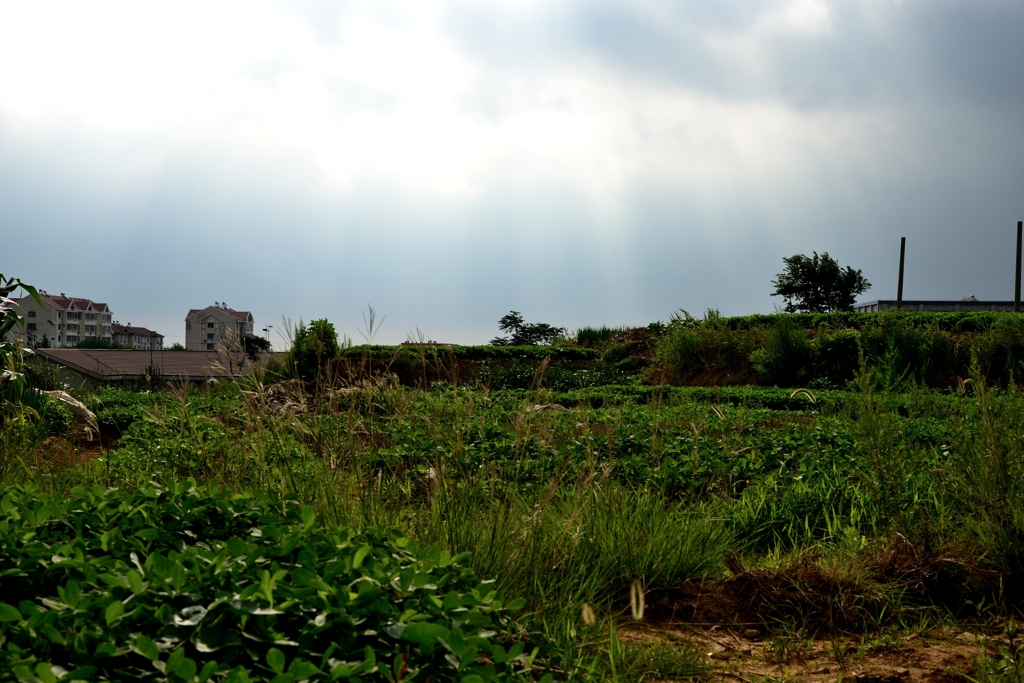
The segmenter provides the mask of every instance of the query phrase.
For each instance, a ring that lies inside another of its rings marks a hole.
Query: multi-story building
[[[143,327],[134,327],[130,324],[122,325],[115,321],[112,326],[112,340],[116,343],[124,345],[136,350],[162,350],[164,336],[156,332]]]
[[[202,309],[191,309],[186,317],[186,350],[213,350],[217,344],[225,341],[229,331],[239,340],[253,334],[254,319],[250,311],[237,311],[228,307],[221,301]]]
[[[112,339],[112,312],[107,304],[95,302],[89,299],[69,297],[62,292],[58,297],[40,289],[39,293],[42,305],[29,296],[14,300],[20,313],[24,316],[26,325],[22,333],[25,341],[31,346],[46,341],[53,348],[72,347],[84,339],[93,338],[109,341]]]

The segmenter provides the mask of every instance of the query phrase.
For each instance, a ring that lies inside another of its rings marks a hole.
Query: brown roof
[[[151,365],[162,373],[163,378],[173,380],[198,379],[228,375],[232,376],[245,375],[254,368],[248,359],[242,368],[228,362],[214,351],[148,351],[100,349],[38,349],[34,352],[39,356],[95,378],[110,381],[141,378],[145,376],[146,367]]]
[[[106,303],[98,303],[88,299],[84,298],[60,296],[51,295],[46,293],[40,292],[40,298],[57,308],[62,309],[68,309],[74,306],[75,310],[85,311],[89,309],[90,305],[94,311],[105,312],[110,312]],[[31,297],[23,297],[19,299],[14,300],[18,302],[31,299]]]
[[[234,317],[238,320],[245,321],[251,316],[251,312],[247,311],[239,311],[223,306],[213,306],[218,310],[220,310]],[[187,318],[191,317],[206,310],[206,308],[202,309],[190,309],[186,317]]]
[[[115,323],[111,325],[112,333],[121,333],[126,332],[140,336],[147,337],[163,337],[163,335],[144,327],[130,326],[131,327]]]

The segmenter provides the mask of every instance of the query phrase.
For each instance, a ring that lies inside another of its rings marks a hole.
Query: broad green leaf
[[[140,595],[143,591],[143,585],[141,576],[138,571],[134,569],[129,569],[127,576],[127,580],[130,588],[135,595]]]
[[[61,645],[65,644],[64,636],[51,624],[47,623],[42,628],[44,634],[53,642]]]
[[[300,658],[295,658],[292,662],[288,669],[288,673],[292,675],[297,680],[312,678],[316,674],[321,672],[314,664]]]
[[[215,659],[205,664],[199,675],[199,683],[206,683],[217,670],[219,666]]]
[[[36,665],[35,669],[37,677],[44,683],[56,683],[57,677],[54,673],[52,667],[49,663],[41,662]]]
[[[366,557],[370,554],[371,550],[370,546],[364,545],[356,551],[355,555],[353,559],[353,569],[359,568],[362,564]]]
[[[116,600],[109,604],[105,611],[105,619],[107,624],[110,625],[118,619],[124,614],[124,605],[120,601]]]
[[[266,661],[268,665],[276,674],[280,674],[284,672],[286,661],[284,653],[280,650],[276,648],[270,648],[266,656]]]
[[[447,639],[450,633],[448,629],[440,625],[427,622],[420,622],[409,624],[401,634],[402,640],[420,645],[436,645],[441,638]]]
[[[81,592],[79,584],[76,581],[72,580],[58,592],[64,603],[73,608],[77,607],[80,598]]]
[[[159,648],[153,640],[146,636],[140,636],[133,642],[133,649],[137,652],[151,661],[156,661],[160,656]]]
[[[187,657],[182,656],[174,662],[173,673],[183,679],[190,681],[195,677],[197,669],[197,665],[195,661]],[[171,662],[168,660],[168,668],[171,669]]]
[[[0,622],[8,622],[21,621],[23,615],[17,609],[10,605],[5,603],[0,603]]]

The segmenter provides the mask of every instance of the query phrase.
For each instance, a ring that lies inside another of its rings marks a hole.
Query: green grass
[[[687,648],[644,647],[612,638],[614,624],[630,617],[630,586],[639,584],[647,598],[649,620],[671,612],[685,582],[728,582],[727,555],[760,573],[745,595],[757,619],[841,633],[867,633],[902,623],[1015,613],[1024,603],[1012,586],[1024,584],[1024,442],[1024,398],[1014,390],[986,390],[980,371],[958,391],[880,391],[877,372],[863,370],[858,385],[793,394],[792,389],[607,386],[553,392],[544,388],[492,390],[437,384],[425,391],[381,380],[361,387],[321,387],[315,395],[294,384],[289,403],[256,379],[154,394],[106,391],[84,397],[102,424],[116,425],[123,434],[115,449],[89,464],[61,468],[36,457],[41,435],[27,422],[5,422],[2,479],[30,510],[32,499],[62,511],[66,529],[123,575],[135,565],[99,535],[77,531],[88,516],[82,496],[147,511],[156,488],[188,480],[237,495],[245,510],[269,510],[260,523],[211,522],[160,547],[138,547],[139,562],[188,550],[192,567],[211,561],[227,533],[250,545],[249,528],[275,527],[288,534],[361,539],[376,557],[392,557],[403,538],[412,563],[459,557],[459,568],[511,599],[523,599],[522,610],[498,614],[489,641],[538,651],[530,669],[508,669],[507,676],[636,680],[646,675],[689,679],[707,675],[707,663]],[[255,654],[218,655],[214,677],[226,678],[240,665],[256,680],[279,675],[266,647]],[[132,666],[146,666],[125,643],[144,631],[157,644],[156,624],[121,634],[102,613],[99,627]],[[441,657],[441,650],[400,650],[378,627],[363,645],[383,648],[377,660],[394,669],[396,655]],[[26,599],[43,605],[71,575],[46,578],[53,568],[38,574],[50,584],[24,588]],[[42,644],[26,640],[17,667],[45,664]],[[258,583],[266,566],[232,580],[237,594]],[[96,584],[97,606],[106,609],[117,586]],[[294,574],[283,557],[292,550],[277,546],[265,559]],[[5,507],[12,549],[25,534]],[[161,504],[145,515],[152,529],[166,528]],[[12,625],[35,617],[7,599]],[[465,666],[500,663],[478,649]],[[184,654],[201,672],[206,660],[183,644]],[[61,667],[100,665],[66,654]],[[303,659],[329,677],[321,656]],[[595,625],[580,620],[584,603],[594,612]],[[197,575],[196,591],[217,598]],[[403,598],[389,593],[385,615]],[[780,658],[797,646],[779,641]],[[285,657],[284,674],[294,657],[276,645]],[[381,667],[369,677],[388,679]],[[286,631],[303,633],[296,621]]]

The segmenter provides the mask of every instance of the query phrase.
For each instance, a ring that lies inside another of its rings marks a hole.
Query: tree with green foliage
[[[491,340],[490,344],[497,346],[532,345],[550,345],[557,337],[565,335],[565,329],[557,327],[544,323],[526,323],[521,313],[515,311],[511,311],[499,320],[499,329],[505,332],[511,333],[511,337],[497,337]]]
[[[80,340],[75,346],[75,348],[86,349],[108,349],[131,350],[131,346],[95,337],[87,337]]]
[[[166,350],[173,351],[182,351],[187,350],[185,346],[180,343],[176,342],[167,348]]]
[[[23,329],[25,325],[24,317],[19,314],[17,302],[9,298],[10,294],[19,287],[26,291],[42,307],[42,299],[35,288],[22,282],[18,279],[0,274],[0,423],[4,420],[5,409],[21,405],[26,394],[27,383],[22,364],[22,349],[12,341],[8,341],[8,336],[16,326]],[[23,351],[31,354],[30,350]]]
[[[242,347],[247,357],[254,362],[258,360],[261,353],[272,351],[272,346],[269,340],[263,337],[252,335],[246,335],[242,340]]]
[[[848,266],[844,269],[826,252],[820,254],[813,252],[813,257],[799,254],[783,259],[786,269],[771,283],[776,286],[772,296],[782,296],[786,304],[784,310],[788,313],[846,311],[852,310],[858,295],[868,290],[871,285],[863,276],[861,270],[855,270]]]
[[[296,372],[301,379],[312,382],[328,364],[332,360],[338,357],[340,353],[337,333],[333,325],[326,319],[313,320],[307,327],[302,322],[296,327],[291,355]]]

